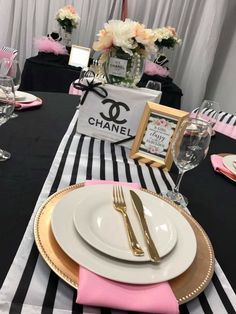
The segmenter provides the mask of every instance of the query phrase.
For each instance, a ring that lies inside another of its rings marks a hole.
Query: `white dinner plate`
[[[80,202],[76,209],[75,209],[73,217],[75,226],[80,235],[91,245],[102,252],[117,258],[138,262],[146,261],[150,260],[147,247],[139,221],[134,208],[131,203],[129,189],[125,187],[123,189],[127,207],[127,213],[136,237],[144,252],[144,256],[134,256],[129,246],[123,218],[121,214],[114,209],[112,202],[112,193],[110,193],[110,187],[108,187],[108,191],[101,194],[98,194],[95,190],[95,196],[84,199],[84,202]],[[150,233],[157,248],[158,254],[162,257],[169,253],[175,246],[177,239],[177,232],[172,222],[165,214],[162,208],[147,208],[145,202],[144,207],[145,216],[149,229]]]
[[[227,155],[223,157],[223,162],[224,166],[228,169],[234,174],[236,175],[236,155]],[[235,161],[235,167],[233,163],[233,162]]]
[[[23,103],[32,102],[36,100],[38,98],[34,95],[29,93],[18,91],[15,92],[15,97],[16,101],[22,102]]]
[[[70,192],[56,204],[52,214],[51,224],[54,235],[58,243],[67,255],[77,263],[95,273],[109,279],[127,283],[140,284],[147,284],[156,283],[172,279],[178,276],[182,273],[190,266],[194,259],[196,253],[197,247],[195,235],[190,225],[187,221],[176,209],[166,202],[151,194],[140,190],[135,191],[140,197],[145,205],[153,211],[157,208],[162,208],[175,226],[177,233],[177,242],[175,248],[157,264],[149,262],[138,263],[130,262],[114,258],[100,252],[87,243],[78,233],[75,228],[73,220],[73,214],[78,205],[83,203],[87,199],[104,193],[108,193],[112,194],[112,185],[97,185],[84,187]],[[114,230],[112,236],[116,230]]]

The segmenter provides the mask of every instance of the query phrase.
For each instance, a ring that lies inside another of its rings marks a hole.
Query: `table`
[[[35,244],[26,246],[27,242],[33,243],[32,232],[32,218],[27,230],[27,239],[21,240],[35,206],[36,210],[43,201],[49,195],[66,186],[89,179],[105,179],[119,181],[139,182],[142,187],[158,193],[170,187],[173,183],[169,174],[128,159],[128,150],[120,146],[115,146],[107,142],[75,134],[76,119],[74,115],[78,97],[64,94],[35,92],[35,94],[43,99],[43,104],[41,108],[19,112],[19,117],[11,120],[0,128],[1,147],[7,149],[12,153],[12,157],[9,161],[0,164],[0,189],[1,193],[0,230],[1,241],[0,246],[1,257],[0,280],[1,285],[5,281],[0,293],[0,313],[33,313],[32,308],[37,313],[51,313],[53,307],[56,313],[75,313],[83,311],[82,306],[74,304],[75,296],[75,291],[62,282],[48,267],[38,254]],[[212,140],[208,156],[199,167],[185,174],[180,190],[190,199],[189,210],[207,232],[214,247],[217,261],[215,274],[212,281],[208,287],[199,297],[188,303],[180,306],[181,313],[220,313],[234,313],[236,308],[236,275],[235,271],[236,241],[234,236],[235,222],[235,183],[213,171],[209,158],[209,154],[225,152],[236,153],[235,140],[218,133]],[[170,172],[171,177],[176,178],[176,170],[174,165]],[[56,152],[57,156],[48,175],[49,170]],[[13,264],[13,259],[18,249],[18,256]],[[59,144],[65,131],[66,133],[58,149]],[[84,312],[89,311],[88,307],[84,307]],[[73,147],[75,154],[69,153]],[[101,312],[110,312],[107,308]],[[11,269],[7,276],[10,265]]]
[[[137,85],[137,86],[141,87],[145,87],[148,81],[151,80],[160,82],[162,87],[162,95],[160,103],[166,106],[169,106],[178,109],[182,108],[181,107],[181,98],[183,95],[182,90],[173,82],[172,78],[168,77],[164,77],[157,75],[155,75],[151,76],[144,73],[140,81]]]
[[[68,93],[70,84],[75,80],[79,78],[81,68],[68,65],[69,56],[63,55],[56,56],[51,53],[44,53],[40,52],[37,56],[26,59],[22,74],[20,90],[25,91],[29,90],[34,91],[55,92]],[[162,86],[162,95],[160,103],[180,110],[181,104],[182,91],[173,81],[170,77],[162,77],[158,75],[151,76],[144,74],[138,84],[139,87],[145,87],[149,79],[150,80],[155,80],[161,82]]]
[[[22,73],[21,81],[20,90],[27,91],[27,90],[36,91],[55,92],[68,93],[70,84],[75,80],[79,78],[81,68],[68,65],[69,57],[68,55],[62,55],[56,56],[52,53],[39,53],[38,55],[30,58],[26,59]]]
[[[0,147],[1,147],[11,152],[12,156],[10,160],[4,163],[0,163],[0,180],[1,202],[7,210],[3,210],[1,205],[0,216],[1,225],[9,226],[6,228],[0,228],[0,237],[2,240],[0,245],[1,257],[0,285],[1,285],[18,247],[33,209],[50,167],[59,144],[75,111],[75,108],[78,103],[78,96],[72,96],[65,99],[64,94],[42,93],[36,94],[43,99],[43,106],[39,108],[29,109],[23,112],[18,111],[19,118],[9,120],[6,124],[2,125],[0,130],[1,134],[1,142]],[[18,214],[16,221],[14,218],[16,212]],[[63,102],[60,97],[64,97]]]

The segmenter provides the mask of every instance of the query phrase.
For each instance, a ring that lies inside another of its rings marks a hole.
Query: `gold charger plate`
[[[34,223],[34,231],[35,241],[41,255],[52,270],[61,278],[70,285],[76,289],[78,286],[77,282],[79,275],[79,265],[66,255],[56,241],[52,232],[50,220],[53,210],[56,204],[64,195],[73,190],[84,187],[84,183],[80,183],[66,188],[57,192],[47,199],[45,203],[40,207],[36,215]],[[171,203],[187,220],[190,224],[195,234],[197,242],[197,251],[195,259],[189,268],[181,275],[169,281],[169,282],[179,304],[182,304],[187,302],[199,295],[208,285],[214,273],[214,252],[210,241],[206,233],[194,218],[173,203]],[[163,198],[152,192],[145,190],[143,190],[158,197]],[[164,200],[168,202],[165,198]]]

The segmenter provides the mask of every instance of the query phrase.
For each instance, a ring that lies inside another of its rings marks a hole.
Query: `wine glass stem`
[[[176,184],[173,191],[176,193],[179,193],[179,190],[180,184],[182,180],[183,176],[185,172],[186,171],[180,171],[180,169],[178,175],[177,179]]]

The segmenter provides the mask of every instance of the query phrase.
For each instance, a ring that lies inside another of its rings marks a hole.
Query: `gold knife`
[[[144,209],[142,203],[142,202],[139,197],[134,191],[130,190],[130,193],[132,201],[138,215],[144,234],[147,245],[147,246],[151,261],[156,263],[160,261],[160,257],[153,241],[149,231],[147,223],[145,218]]]

